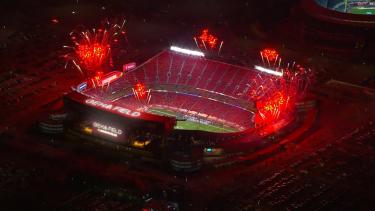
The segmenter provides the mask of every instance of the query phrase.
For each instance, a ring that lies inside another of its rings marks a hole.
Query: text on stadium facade
[[[86,104],[99,108],[107,110],[112,111],[129,116],[134,117],[138,117],[142,114],[141,113],[137,111],[133,111],[129,109],[114,105],[109,103],[105,103],[97,100],[91,99],[86,99],[85,102]]]
[[[95,127],[96,128],[98,132],[102,133],[116,137],[119,135],[120,135],[124,132],[120,129],[116,129],[118,128],[113,127],[97,122],[93,122],[93,127]]]

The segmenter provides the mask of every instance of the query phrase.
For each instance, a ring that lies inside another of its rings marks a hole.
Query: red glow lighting
[[[124,28],[125,23],[125,19],[121,19],[119,25],[116,20],[113,22],[106,20],[101,23],[101,27],[89,30],[82,26],[78,26],[73,31],[69,33],[73,46],[62,46],[67,49],[74,49],[63,56],[67,61],[72,63],[83,76],[90,80],[96,80],[97,72],[102,71],[106,72],[109,67],[113,66],[112,57],[111,59],[112,53],[116,53],[119,49],[115,47],[119,45],[126,32]]]
[[[115,81],[121,77],[122,77],[123,73],[119,71],[113,71],[109,73],[103,76],[104,75],[101,75],[97,78],[99,78],[98,82],[97,82],[99,86],[109,85],[111,83]]]
[[[92,76],[91,80],[93,84],[91,84],[95,87],[97,84],[98,86],[101,81],[103,76],[103,72],[101,71],[97,71],[93,77]]]
[[[55,24],[58,24],[59,22],[59,20],[55,18],[54,18],[50,20],[52,21],[51,22]]]
[[[289,95],[288,97],[286,93],[279,91],[281,92],[276,92],[273,96],[268,99],[263,100],[256,103],[256,106],[258,110],[258,112],[255,120],[257,124],[266,124],[273,123],[278,120],[280,116],[282,116],[288,112],[286,111],[289,111],[291,103],[290,102],[291,97]]]
[[[147,95],[147,91],[145,85],[141,83],[137,83],[134,88],[134,91],[138,98],[141,99],[145,99],[146,95]]]
[[[258,85],[249,91],[249,98],[256,102],[257,114],[256,112],[255,121],[256,125],[261,126],[276,124],[282,120],[287,121],[293,117],[292,115],[295,109],[295,102],[303,99],[309,86],[310,86],[313,75],[312,70],[304,68],[299,65],[292,65],[292,69],[283,69],[283,75],[277,78],[263,79],[262,78],[254,79],[254,83]]]
[[[268,58],[269,61],[272,62],[276,60],[279,55],[277,51],[275,49],[265,48],[267,49],[263,49],[261,52],[261,53],[264,57]]]
[[[209,30],[208,29],[204,29],[199,37],[198,37],[200,41],[204,44],[207,43],[210,48],[215,48],[217,44],[218,38],[209,33]]]
[[[94,43],[92,44],[85,44],[79,45],[76,49],[76,55],[77,53],[79,60],[80,58],[80,62],[85,68],[94,70],[99,68],[107,57],[110,49],[109,45],[103,45],[98,43]]]
[[[103,72],[102,71],[98,71],[98,73],[97,71],[94,77],[95,80],[101,80],[103,76]]]

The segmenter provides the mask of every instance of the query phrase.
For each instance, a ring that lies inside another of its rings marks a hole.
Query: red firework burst
[[[201,41],[202,45],[204,45],[206,48],[206,43],[211,49],[216,47],[217,46],[218,38],[211,34],[210,34],[208,29],[203,29],[201,35],[197,38]]]
[[[282,91],[278,91],[280,92],[277,92],[272,96],[266,99],[257,102],[256,105],[258,112],[255,118],[255,122],[258,124],[267,124],[272,123],[278,120],[281,116],[287,114],[288,110],[292,109],[291,100],[291,96]]]
[[[147,95],[146,85],[145,87],[145,85],[141,83],[137,83],[134,87],[134,91],[135,95],[138,99],[145,99]]]
[[[100,69],[106,59],[108,58],[110,50],[110,46],[107,44],[103,45],[99,43],[95,43],[91,44],[81,44],[77,46],[75,53],[76,53],[78,58],[79,58],[80,64],[89,70],[96,70]]]
[[[71,61],[74,65],[82,74],[88,78],[91,78],[98,75],[95,73],[105,71],[105,65],[111,65],[111,59],[112,61],[111,53],[113,46],[117,44],[120,38],[124,37],[126,33],[124,29],[125,20],[122,19],[122,24],[112,23],[107,20],[102,22],[102,26],[98,29],[86,30],[81,27],[78,27],[70,33],[70,37],[74,45],[73,47],[65,46],[63,47],[68,48],[74,50],[63,56],[67,61]]]
[[[268,74],[268,77],[260,76],[253,80],[254,88],[249,91],[249,97],[251,100],[256,102],[257,113],[256,114],[255,121],[257,125],[266,125],[274,123],[283,118],[288,118],[294,111],[296,102],[304,97],[310,84],[312,83],[313,75],[312,71],[294,63],[288,63],[286,68],[281,66],[281,59],[278,54],[271,51],[262,51],[261,55],[266,58],[265,53],[266,52],[270,53],[268,57],[276,59],[273,61],[278,61],[276,65],[270,67],[269,70],[276,71],[283,73],[282,75],[278,75],[276,76],[268,72],[263,72],[260,74]]]
[[[267,48],[264,49],[260,52],[263,58],[264,57],[266,58],[270,61],[268,62],[272,62],[274,61],[278,58],[279,54],[275,49]]]

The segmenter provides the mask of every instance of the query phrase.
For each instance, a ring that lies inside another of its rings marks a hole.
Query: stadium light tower
[[[203,57],[205,56],[203,52],[191,50],[178,47],[174,46],[172,46],[171,45],[170,50],[181,53],[189,55]]]

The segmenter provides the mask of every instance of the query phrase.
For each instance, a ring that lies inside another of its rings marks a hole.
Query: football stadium
[[[326,8],[340,12],[347,13],[357,14],[366,15],[375,15],[375,1],[367,0],[317,0],[316,2],[320,5]]]
[[[373,38],[375,33],[375,1],[359,0],[303,0],[297,9],[298,17],[303,25],[299,30],[293,33],[300,35],[295,39],[299,39],[316,49],[320,51],[323,55],[327,55],[331,57],[342,58],[353,60],[361,58],[372,60],[375,54],[372,47],[375,43]]]
[[[300,79],[293,80],[295,76],[306,70],[295,63],[288,64],[288,69],[294,67],[300,71],[287,78],[280,67],[282,61],[267,51],[261,53],[264,64],[269,64],[269,68],[256,65],[252,68],[243,67],[208,58],[201,52],[172,46],[168,49],[162,51],[137,67],[134,63],[124,65],[123,71],[113,71],[100,77],[95,77],[80,84],[70,93],[64,97],[65,108],[68,114],[67,118],[68,132],[87,139],[93,139],[123,147],[130,151],[135,152],[155,158],[166,159],[177,169],[189,170],[199,168],[204,157],[214,157],[218,159],[226,154],[242,152],[248,150],[254,150],[250,146],[289,124],[295,118],[292,114],[293,105],[296,101],[295,95],[300,94],[298,88],[304,87]],[[271,63],[275,63],[275,67],[271,69]]]

